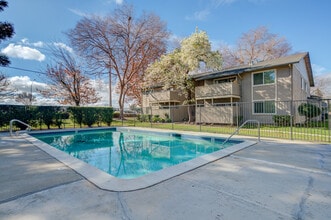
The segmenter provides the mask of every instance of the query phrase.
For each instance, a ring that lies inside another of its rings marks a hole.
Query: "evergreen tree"
[[[0,42],[6,39],[11,38],[14,34],[14,29],[12,24],[7,22],[1,22],[0,20]],[[9,59],[6,55],[2,54],[0,54],[0,66],[8,66],[10,63]],[[0,0],[0,11],[3,11],[5,7],[9,6],[8,5],[7,1],[3,0]]]

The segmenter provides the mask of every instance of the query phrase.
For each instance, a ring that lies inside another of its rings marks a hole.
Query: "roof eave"
[[[307,53],[307,54],[304,58],[304,59],[306,66],[308,76],[309,82],[311,87],[312,87],[316,86],[314,84],[313,74],[311,64],[309,53]]]

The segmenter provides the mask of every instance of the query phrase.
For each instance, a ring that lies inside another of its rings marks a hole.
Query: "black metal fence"
[[[179,105],[175,106],[154,104],[153,106],[147,107],[142,109],[141,121],[147,121],[151,123],[151,127],[160,128],[167,127],[163,124],[172,123],[171,129],[176,129],[230,134],[236,131],[239,126],[248,120],[258,121],[261,126],[261,137],[279,138],[293,140],[303,140],[317,142],[331,142],[330,132],[331,122],[329,119],[331,111],[331,99],[312,99],[303,101],[267,101],[249,102],[245,103],[241,102],[225,103],[206,103],[188,106]],[[258,134],[257,123],[251,122],[239,130],[239,134],[244,135],[255,136]],[[135,126],[139,126],[136,122]]]
[[[126,110],[124,119],[118,118],[119,112],[111,112],[112,116],[105,114],[107,119],[111,118],[111,126],[131,126],[193,131],[231,134],[241,125],[246,121],[251,120],[244,127],[240,129],[239,135],[258,136],[258,131],[257,124],[253,121],[258,121],[260,125],[260,133],[261,137],[266,137],[293,140],[301,140],[325,143],[331,143],[331,138],[330,134],[331,122],[329,119],[331,112],[331,99],[322,99],[324,100],[289,101],[285,102],[265,101],[246,103],[201,103],[198,105],[161,105],[156,104],[136,111]],[[109,123],[105,123],[100,114],[90,122],[86,122],[87,119],[80,118],[66,107],[61,106],[51,107],[57,110],[48,114],[53,114],[52,121],[48,122],[50,127],[46,126],[45,116],[41,116],[40,111],[48,112],[40,106],[18,106],[0,105],[0,131],[9,131],[9,121],[12,119],[19,119],[32,125],[34,129],[63,128],[69,128],[85,126],[109,126]],[[84,114],[90,116],[95,115],[95,112],[85,112]],[[15,129],[22,129],[19,126]]]

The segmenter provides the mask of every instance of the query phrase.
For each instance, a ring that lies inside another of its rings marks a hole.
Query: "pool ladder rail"
[[[17,119],[12,119],[10,122],[10,135],[13,136],[13,122],[19,122],[19,123],[24,125],[28,127],[24,130],[22,131],[17,131],[15,132],[17,136],[18,135],[21,133],[25,133],[31,131],[32,127],[28,124]]]
[[[222,144],[223,145],[230,140],[230,138],[239,132],[239,130],[249,122],[256,122],[258,125],[258,142],[260,142],[260,122],[257,120],[246,120],[243,124],[234,131]]]

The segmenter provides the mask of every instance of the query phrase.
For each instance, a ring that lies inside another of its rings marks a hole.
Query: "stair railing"
[[[243,124],[234,131],[222,144],[223,145],[227,142],[228,142],[230,138],[239,132],[239,130],[249,122],[256,122],[258,125],[258,142],[260,142],[260,122],[257,120],[246,120]]]
[[[10,122],[10,135],[13,136],[13,122],[17,122],[26,126],[28,127],[24,130],[27,132],[31,130],[32,128],[30,125],[17,119],[12,119]],[[18,131],[17,133],[19,133]]]

